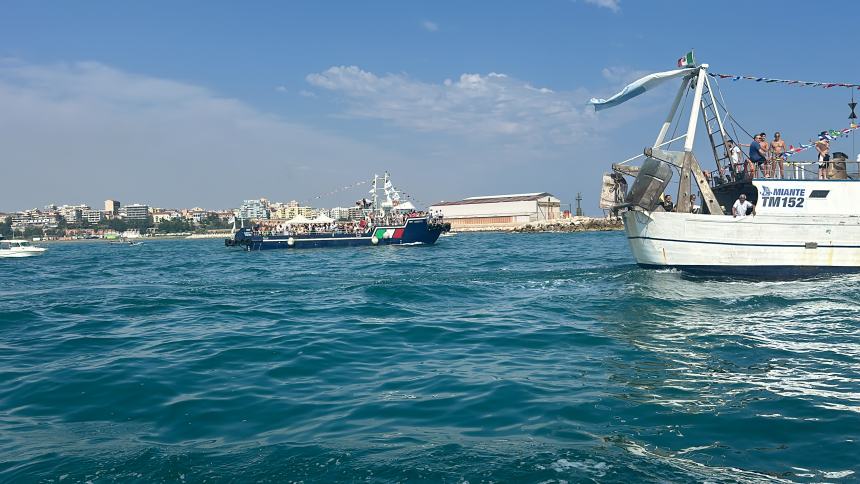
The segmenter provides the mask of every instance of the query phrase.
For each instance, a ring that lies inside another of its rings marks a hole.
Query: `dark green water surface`
[[[221,241],[150,241],[136,247],[91,243],[52,244],[46,256],[25,260],[0,260],[0,481],[7,482],[514,482],[688,482],[857,481],[860,475],[860,276],[838,276],[783,282],[696,278],[672,272],[636,268],[621,232],[573,234],[460,234],[431,247],[396,247],[248,253],[224,248]]]

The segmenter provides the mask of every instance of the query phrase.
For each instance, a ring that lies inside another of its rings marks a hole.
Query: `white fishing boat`
[[[681,85],[654,143],[640,155],[613,165],[613,173],[605,175],[601,207],[616,212],[622,217],[630,247],[638,265],[651,268],[671,268],[708,273],[731,274],[759,277],[780,277],[822,272],[860,271],[860,185],[857,172],[846,168],[852,163],[836,157],[827,165],[825,179],[819,179],[816,170],[810,176],[805,169],[817,170],[817,163],[791,163],[782,178],[755,178],[736,170],[736,165],[729,162],[727,121],[735,121],[717,99],[708,74],[708,64],[649,75],[635,82],[608,100],[591,99],[597,110],[621,103],[668,79],[681,79]],[[716,166],[712,171],[704,170],[692,152],[700,117],[704,125]],[[688,90],[692,96],[686,132],[671,140],[665,139]],[[675,173],[679,175],[676,209],[666,212],[660,199]],[[755,207],[749,213],[733,214],[732,206],[742,193]],[[674,142],[683,142],[683,149],[675,152],[666,147]],[[624,177],[634,177],[629,191]],[[629,163],[640,158],[644,159],[638,167]]]
[[[40,247],[33,246],[29,241],[25,240],[12,239],[10,240],[0,240],[0,258],[18,258],[38,256],[43,254],[47,249]]]

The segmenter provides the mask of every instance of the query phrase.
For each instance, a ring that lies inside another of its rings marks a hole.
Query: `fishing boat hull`
[[[427,217],[408,219],[404,224],[397,226],[376,226],[359,234],[339,233],[313,233],[297,235],[265,235],[253,234],[249,229],[243,229],[239,231],[231,238],[225,240],[225,245],[240,247],[250,250],[291,249],[314,248],[401,245],[431,245],[435,243],[441,234],[450,228],[449,224],[431,222]]]
[[[730,216],[632,210],[622,214],[627,238],[636,261],[640,266],[652,268],[674,268],[693,272],[760,277],[778,277],[826,272],[860,272],[860,217],[845,215],[786,215],[766,214],[736,218]]]

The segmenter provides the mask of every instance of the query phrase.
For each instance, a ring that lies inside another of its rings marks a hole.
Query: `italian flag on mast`
[[[693,51],[689,51],[685,56],[678,59],[677,64],[679,68],[691,67],[695,66],[694,56],[693,55]]]

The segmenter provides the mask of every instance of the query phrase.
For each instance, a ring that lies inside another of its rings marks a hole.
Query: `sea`
[[[278,482],[572,483],[577,482],[857,482],[860,474],[860,276],[828,276],[782,281],[698,277],[670,270],[645,270],[635,265],[622,232],[553,234],[461,233],[428,247],[380,247],[249,252],[224,247],[222,240],[148,240],[138,247],[94,242],[48,244],[47,254],[31,259],[0,259],[0,482]]]

